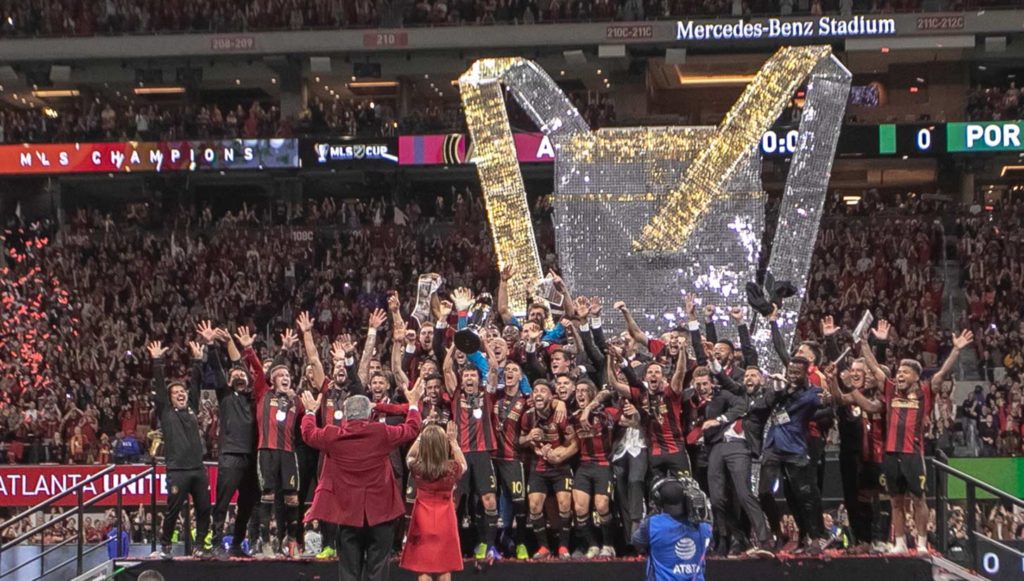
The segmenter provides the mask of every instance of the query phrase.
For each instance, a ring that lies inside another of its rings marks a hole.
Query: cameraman
[[[651,581],[704,581],[705,555],[711,540],[712,534],[707,497],[692,478],[677,479],[667,478],[655,483],[650,494],[657,512],[645,518],[632,536],[632,543],[640,553],[647,554],[646,580]]]

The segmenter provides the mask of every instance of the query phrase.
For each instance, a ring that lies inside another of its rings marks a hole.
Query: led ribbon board
[[[525,309],[526,290],[541,273],[499,81],[505,83],[516,100],[556,145],[555,208],[556,241],[564,277],[576,294],[625,300],[645,328],[662,331],[674,327],[680,319],[683,293],[695,293],[699,303],[733,306],[745,303],[744,283],[755,280],[765,228],[764,197],[760,181],[759,139],[790,103],[791,96],[806,81],[806,100],[800,121],[798,145],[791,162],[768,267],[777,280],[789,280],[799,291],[786,305],[778,321],[788,344],[792,341],[819,223],[852,75],[823,46],[783,47],[768,60],[718,127],[658,127],[603,129],[593,133],[551,78],[534,63],[520,59],[488,59],[477,62],[460,80],[468,127],[477,146],[476,160],[501,265],[514,263],[518,279],[509,297],[522,297],[513,309]],[[753,335],[764,364],[777,367],[766,328]],[[719,336],[735,336],[731,326],[724,325]]]

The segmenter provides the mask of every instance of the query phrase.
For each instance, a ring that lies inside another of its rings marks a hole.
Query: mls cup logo
[[[514,265],[509,291],[510,305],[515,312],[525,311],[528,291],[542,275],[524,190],[501,92],[502,83],[554,144],[556,150],[554,203],[557,247],[563,276],[576,294],[625,300],[647,330],[668,330],[679,322],[683,294],[694,293],[700,303],[734,307],[745,302],[745,283],[756,280],[765,228],[765,198],[760,179],[759,140],[781,114],[798,88],[806,84],[806,98],[799,126],[799,143],[792,159],[767,263],[768,272],[777,280],[787,280],[797,288],[797,297],[785,303],[778,323],[788,344],[792,340],[817,232],[851,77],[826,46],[783,47],[766,62],[718,127],[650,127],[591,130],[551,78],[535,63],[519,58],[479,60],[460,79],[460,90],[500,267]],[[753,335],[763,362],[775,366],[768,331],[764,327]]]

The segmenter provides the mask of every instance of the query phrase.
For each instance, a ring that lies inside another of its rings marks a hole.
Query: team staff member
[[[210,321],[203,321],[198,327],[198,332],[206,344],[206,357],[208,366],[212,371],[218,400],[219,440],[218,473],[215,504],[213,510],[213,551],[217,556],[248,557],[242,547],[250,518],[259,498],[259,487],[255,460],[256,434],[254,403],[249,375],[243,367],[233,366],[225,377],[217,342],[226,342],[229,358],[234,362],[240,361],[241,355],[230,335],[224,329],[214,329]],[[230,546],[226,553],[222,545],[226,517],[232,498],[238,492],[237,511]]]
[[[921,380],[921,364],[913,359],[900,360],[895,382],[887,378],[869,348],[862,348],[862,353],[871,371],[884,386],[882,397],[886,418],[885,451],[882,466],[884,484],[892,499],[893,531],[895,538],[894,553],[907,553],[905,525],[906,512],[909,508],[906,495],[911,495],[917,529],[916,550],[926,551],[929,514],[926,496],[926,473],[924,457],[924,430],[934,399],[931,383],[941,384],[952,369],[961,351],[973,342],[973,334],[966,330],[953,339],[953,349],[941,368],[933,376],[930,382]]]
[[[191,386],[175,381],[168,385],[165,375],[164,357],[168,350],[160,341],[153,341],[146,346],[151,358],[155,392],[154,399],[155,409],[163,433],[168,489],[167,508],[161,534],[161,550],[158,555],[166,560],[172,558],[172,537],[182,506],[190,497],[196,512],[196,528],[199,544],[194,550],[194,556],[202,558],[209,555],[201,545],[209,530],[211,506],[208,475],[202,461],[205,449],[201,438],[197,415],[203,351],[199,343],[189,343],[192,359]]]
[[[553,402],[552,388],[548,380],[540,379],[533,383],[532,400],[534,405],[523,414],[520,426],[519,444],[531,452],[530,469],[528,484],[528,498],[531,524],[539,549],[534,555],[534,559],[544,559],[550,556],[551,552],[545,539],[544,506],[549,491],[555,493],[559,514],[559,544],[557,550],[559,558],[567,560],[570,556],[568,548],[571,531],[572,499],[572,469],[566,462],[578,452],[578,443],[572,425],[565,419],[557,419]]]

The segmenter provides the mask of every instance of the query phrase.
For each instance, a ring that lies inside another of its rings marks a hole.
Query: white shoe
[[[591,546],[587,551],[584,558],[589,560],[597,558],[600,554],[601,550],[598,546]]]
[[[878,554],[886,554],[892,552],[892,547],[890,544],[883,541],[874,541],[871,546],[871,552]]]
[[[890,554],[905,554],[909,552],[907,547],[905,537],[900,537],[895,540],[895,543],[890,551]]]
[[[928,545],[927,536],[917,536],[915,540],[916,550],[920,553],[924,553],[928,552]]]
[[[598,556],[601,558],[616,558],[616,552],[613,546],[606,545],[601,548]]]

